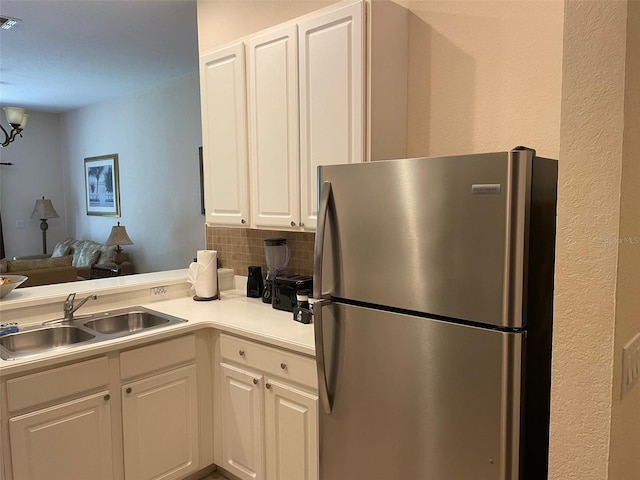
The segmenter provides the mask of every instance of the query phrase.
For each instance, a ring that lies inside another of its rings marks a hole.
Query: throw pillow
[[[51,256],[52,258],[57,257],[62,257],[67,255],[70,253],[71,247],[62,243],[57,243],[52,252]]]
[[[100,251],[101,253],[97,262],[98,264],[115,263],[115,251],[116,247],[112,246],[100,245]]]
[[[98,259],[100,255],[100,247],[98,244],[87,242],[85,242],[80,251],[76,250],[73,255],[74,259],[73,266],[80,267],[86,267],[91,265],[97,263]]]

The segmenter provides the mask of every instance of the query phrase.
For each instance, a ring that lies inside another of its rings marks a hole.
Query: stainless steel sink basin
[[[125,332],[134,332],[149,328],[167,324],[171,322],[170,317],[162,316],[146,311],[138,310],[140,311],[131,311],[123,314],[108,316],[83,323],[85,327],[103,334],[115,334]]]
[[[92,340],[97,336],[83,329],[72,326],[62,326],[49,327],[19,332],[0,337],[0,352],[3,358],[14,358],[44,352],[55,348],[64,347]]]
[[[135,334],[155,328],[160,329],[167,326],[187,322],[185,320],[137,306],[110,311],[97,313],[87,317],[77,318],[70,323],[65,323],[61,320],[48,321],[52,326],[29,327],[17,333],[0,336],[0,358],[8,360],[41,354],[57,348],[70,348],[81,345],[96,344],[106,340],[111,340]]]

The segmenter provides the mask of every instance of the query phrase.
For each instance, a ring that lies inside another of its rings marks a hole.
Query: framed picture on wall
[[[118,154],[112,154],[103,156],[84,158],[85,180],[85,199],[87,215],[109,216],[120,217],[120,200],[119,185],[118,162]]]

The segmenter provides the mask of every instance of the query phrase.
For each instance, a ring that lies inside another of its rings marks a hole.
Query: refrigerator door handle
[[[315,349],[319,394],[322,405],[328,416],[332,411],[332,400],[329,393],[328,388],[325,361],[322,308],[332,303],[331,300],[325,299],[314,302],[313,307],[315,343]]]
[[[314,259],[313,298],[318,299],[326,298],[328,295],[323,295],[322,288],[322,271],[324,248],[325,233],[329,207],[329,202],[332,191],[331,182],[325,181],[322,185],[320,197],[320,201],[316,232]]]

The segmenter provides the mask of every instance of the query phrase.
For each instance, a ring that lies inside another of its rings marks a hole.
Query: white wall
[[[199,167],[198,148],[201,144],[201,131],[199,81],[198,72],[193,72],[118,99],[93,105],[64,114],[61,123],[62,137],[62,167],[65,183],[65,201],[69,235],[81,239],[90,239],[101,243],[106,241],[112,226],[118,221],[125,226],[134,245],[123,247],[130,253],[138,273],[186,267],[196,254],[196,250],[204,248],[204,217],[200,212]],[[84,158],[114,153],[119,154],[119,170],[121,217],[87,216],[85,207]]]
[[[61,127],[65,141],[62,147],[69,234],[74,237],[104,242],[117,221],[124,225],[134,245],[124,247],[131,255],[138,273],[186,267],[192,261],[198,249],[204,248],[204,217],[200,212],[200,181],[198,150],[201,143],[199,76],[197,71],[121,98],[96,104],[64,114]],[[84,158],[118,153],[120,188],[120,218],[87,215],[84,194]]]
[[[48,220],[47,243],[49,254],[56,243],[70,237],[93,240],[102,243],[107,239],[111,228],[118,220],[124,225],[135,244],[124,248],[131,253],[138,273],[185,267],[194,258],[196,249],[204,248],[204,218],[200,213],[198,149],[201,143],[200,101],[198,71],[188,74],[118,99],[93,105],[65,114],[54,114],[30,111],[29,123],[22,137],[0,150],[1,161],[16,164],[0,167],[0,201],[6,256],[11,257],[43,253],[39,219],[30,219],[36,198],[49,197],[61,218]],[[84,200],[84,158],[119,153],[121,218],[87,216]],[[18,220],[24,220],[24,228],[15,228]]]
[[[37,198],[44,196],[51,200],[60,218],[48,220],[47,247],[49,254],[57,241],[65,239],[65,209],[62,164],[59,138],[60,134],[59,115],[55,114],[29,111],[29,122],[23,133],[23,138],[18,137],[13,143],[6,147],[0,147],[0,161],[14,163],[14,166],[0,166],[0,204],[6,253],[7,257],[42,254],[42,238],[39,219],[30,219]],[[16,228],[16,221],[24,221],[24,228]],[[8,127],[2,111],[3,127]]]

